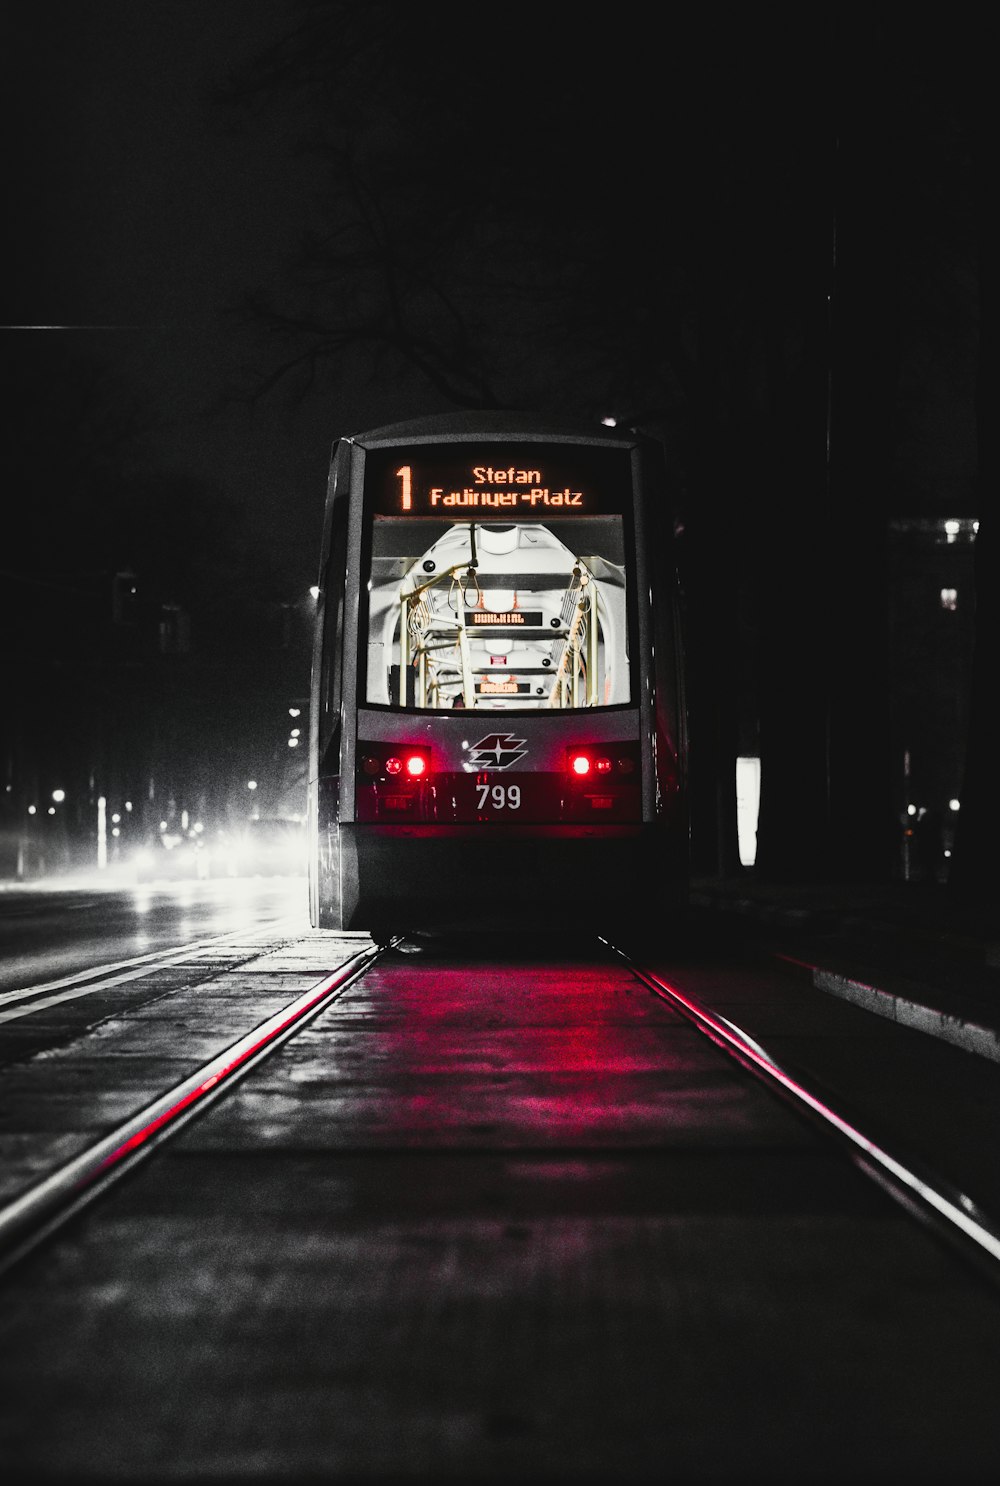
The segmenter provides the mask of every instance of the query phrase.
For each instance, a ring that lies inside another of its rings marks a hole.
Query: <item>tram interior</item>
[[[369,703],[435,710],[463,707],[486,711],[586,708],[619,705],[630,701],[626,569],[621,517],[607,516],[540,523],[442,522],[379,516],[374,523],[368,605],[366,697]]]

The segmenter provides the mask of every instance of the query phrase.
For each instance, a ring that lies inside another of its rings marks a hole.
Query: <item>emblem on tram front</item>
[[[527,755],[526,741],[509,734],[494,733],[486,736],[470,748],[470,759],[475,768],[481,770],[500,770],[509,768]]]

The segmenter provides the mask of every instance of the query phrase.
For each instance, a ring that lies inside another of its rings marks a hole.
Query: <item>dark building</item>
[[[893,518],[888,529],[890,724],[895,804],[901,825],[900,875],[907,879],[945,878],[956,818],[960,806],[966,733],[968,725],[975,614],[973,559],[976,521],[961,518],[939,519]]]

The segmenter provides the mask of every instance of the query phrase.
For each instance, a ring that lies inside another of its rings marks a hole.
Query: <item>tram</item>
[[[367,931],[380,942],[419,931],[586,929],[592,932],[655,923],[687,901],[688,837],[683,662],[669,485],[662,446],[637,434],[557,423],[528,415],[495,412],[424,417],[341,438],[333,448],[325,510],[311,685],[309,800],[309,902],[312,927]]]

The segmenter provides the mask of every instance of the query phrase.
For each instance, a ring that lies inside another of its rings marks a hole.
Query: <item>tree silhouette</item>
[[[931,197],[961,203],[967,152],[954,56],[941,57],[942,27],[911,25],[901,40],[891,18],[845,19],[748,14],[672,19],[664,46],[644,45],[645,24],[592,34],[561,9],[511,4],[485,52],[466,9],[448,2],[423,8],[329,2],[302,7],[283,41],[219,91],[219,102],[267,128],[291,130],[316,162],[317,187],[292,289],[250,293],[244,307],[268,346],[269,370],[254,381],[252,395],[303,395],[347,377],[369,376],[372,424],[394,415],[404,385],[413,415],[452,406],[519,408],[591,419],[607,414],[664,438],[676,477],[690,672],[693,848],[696,870],[736,872],[735,754],[759,746],[763,779],[757,870],[774,878],[891,875],[895,848],[887,725],[886,518],[900,496],[900,453],[926,395],[914,320],[946,303],[941,277],[966,272],[968,241],[955,241]]]

